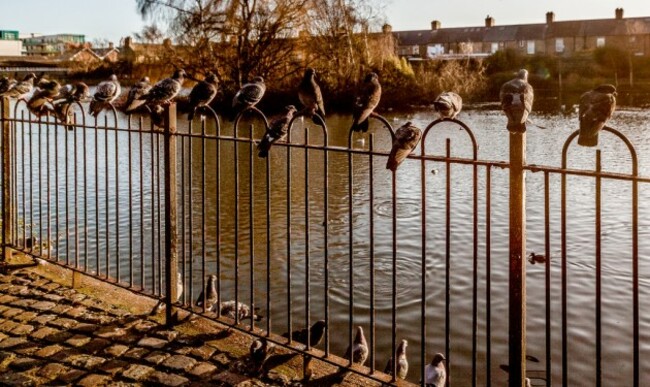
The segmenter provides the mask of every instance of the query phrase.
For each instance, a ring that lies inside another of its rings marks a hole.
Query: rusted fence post
[[[176,112],[176,103],[171,103],[165,107],[164,116],[164,192],[165,202],[164,206],[165,218],[164,222],[165,236],[165,282],[166,324],[171,326],[173,317],[172,304],[178,299],[177,284],[178,267],[177,254],[177,244],[176,189],[176,173],[177,169],[176,157],[177,153],[176,142],[177,117]]]
[[[14,233],[13,227],[15,219],[15,212],[12,205],[11,194],[13,191],[11,174],[12,168],[12,155],[13,153],[11,137],[10,112],[10,105],[8,97],[3,97],[0,101],[1,108],[2,136],[2,169],[1,171],[2,177],[2,254],[0,257],[0,262],[6,262],[8,257],[9,252],[6,246],[13,241]]]
[[[509,387],[525,387],[526,366],[525,362],[526,344],[526,304],[525,281],[525,269],[524,260],[526,248],[525,179],[525,173],[523,167],[526,161],[526,132],[509,132],[510,140],[510,186],[509,209],[510,214],[509,225],[510,261],[509,270],[509,363],[510,367],[509,378]]]

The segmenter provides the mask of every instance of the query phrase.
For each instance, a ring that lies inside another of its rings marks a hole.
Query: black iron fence
[[[640,186],[650,187],[650,177],[640,176],[635,149],[622,133],[605,127],[605,139],[621,141],[629,155],[630,173],[603,171],[600,150],[596,150],[596,170],[568,168],[575,132],[563,143],[561,168],[526,164],[526,133],[510,133],[510,162],[479,160],[479,145],[472,130],[460,120],[436,120],[425,127],[420,146],[395,173],[383,168],[395,133],[389,121],[373,115],[371,134],[333,133],[300,117],[293,118],[287,140],[276,143],[266,158],[258,158],[255,146],[269,123],[263,113],[253,107],[223,126],[214,112],[193,123],[177,117],[175,104],[166,108],[163,128],[158,128],[145,117],[125,117],[114,110],[87,118],[82,105],[74,105],[75,124],[65,126],[50,117],[37,118],[28,112],[23,102],[2,100],[2,220],[3,258],[15,250],[163,300],[170,324],[176,307],[203,315],[377,381],[396,381],[379,372],[403,338],[411,344],[407,353],[411,366],[407,381],[424,383],[425,367],[437,351],[445,355],[449,385],[492,385],[510,378],[510,385],[522,385],[524,372],[535,385],[639,385],[650,377],[650,368],[639,360],[650,351],[650,337],[641,328],[649,324],[650,316],[640,308],[639,294],[650,290],[647,282],[640,283],[639,258],[649,255],[647,247],[640,252],[639,231]],[[602,291],[613,263],[603,263],[603,182],[618,182],[620,194],[615,196],[624,226],[612,244],[616,251],[614,280],[622,292]],[[577,195],[581,201],[592,201],[593,241],[585,231],[573,236],[573,178],[589,179]],[[338,359],[353,342],[357,325],[365,329],[370,355],[363,367]],[[322,319],[326,327],[322,344],[278,336],[310,326]],[[214,274],[217,292],[216,309],[198,297]],[[527,231],[542,238],[545,253],[529,256],[526,249]],[[571,265],[577,253],[593,257],[594,264],[576,274]],[[526,199],[541,200],[541,215],[526,223]],[[543,266],[526,284],[526,259]],[[453,141],[460,141],[459,156],[453,154],[448,128],[457,131]],[[243,303],[251,309],[231,314],[225,306]],[[525,171],[533,173],[527,179],[536,189],[526,194]],[[586,244],[594,247],[593,253],[572,249]]]

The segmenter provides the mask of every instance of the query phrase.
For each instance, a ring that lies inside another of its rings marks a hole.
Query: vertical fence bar
[[[14,231],[15,209],[12,204],[13,182],[11,175],[12,167],[12,156],[13,150],[11,138],[10,106],[8,97],[2,97],[1,104],[2,136],[2,171],[1,175],[2,181],[2,256],[0,256],[0,262],[6,261],[8,257],[7,245],[14,239]]]
[[[602,347],[601,343],[602,335],[601,312],[602,299],[601,298],[601,280],[602,276],[601,265],[601,207],[601,180],[600,173],[602,169],[601,162],[601,151],[599,148],[596,152],[596,172],[595,213],[595,234],[596,272],[596,304],[595,306],[596,314],[595,318],[596,330],[596,387],[602,386]]]
[[[446,359],[448,372],[450,373],[452,364],[450,340],[450,331],[451,327],[450,318],[450,268],[451,264],[450,260],[451,242],[451,165],[450,161],[451,153],[451,141],[448,137],[446,140],[446,158],[445,207],[445,357]],[[449,385],[449,380],[447,380],[447,385]]]
[[[509,206],[510,210],[509,233],[510,246],[509,293],[509,360],[510,368],[509,387],[525,387],[525,354],[526,350],[525,331],[526,312],[525,307],[526,296],[525,291],[525,266],[523,262],[525,254],[525,229],[526,225],[525,208],[525,173],[523,167],[526,160],[526,132],[510,132],[510,189]]]
[[[545,269],[545,304],[546,332],[545,336],[546,358],[546,385],[550,387],[551,385],[552,366],[551,359],[551,286],[550,262],[551,258],[550,245],[550,191],[549,172],[545,170],[544,174],[545,226],[545,252],[546,256]]]
[[[255,285],[255,254],[254,221],[254,199],[253,195],[254,183],[254,145],[253,136],[254,128],[252,124],[249,127],[249,135],[250,139],[249,148],[249,254],[250,282],[250,305],[251,311],[255,311],[255,302],[254,298],[255,290],[254,283]],[[255,328],[255,319],[251,318],[250,328],[252,332]]]
[[[370,219],[369,222],[369,248],[370,270],[370,330],[369,357],[370,363],[369,365],[371,373],[374,373],[376,365],[376,356],[375,352],[376,336],[376,320],[375,301],[375,265],[374,236],[375,232],[374,217],[374,158],[373,154],[374,150],[374,134],[370,132],[369,137],[369,210]]]
[[[491,387],[491,199],[491,166],[487,166],[486,169],[486,203],[485,201],[486,211],[485,229],[486,237],[485,248],[486,270],[486,325],[486,386]]]
[[[177,155],[176,144],[176,130],[177,120],[175,103],[171,103],[165,107],[164,138],[164,191],[165,201],[164,205],[165,221],[165,279],[166,325],[172,325],[172,305],[178,297],[176,284],[176,280],[178,271],[177,256],[176,213],[176,174],[177,166],[176,159]]]

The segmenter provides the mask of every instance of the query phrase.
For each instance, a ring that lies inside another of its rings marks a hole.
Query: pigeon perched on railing
[[[180,91],[185,78],[186,72],[182,69],[177,69],[172,76],[173,77],[163,79],[157,82],[154,86],[150,88],[148,92],[137,98],[136,101],[143,101],[147,104],[152,105],[156,105],[169,104],[171,101]]]
[[[396,377],[401,379],[405,379],[407,375],[408,371],[408,363],[406,355],[406,349],[408,345],[407,340],[402,340],[398,347],[396,349],[395,358],[391,357],[388,361],[384,370],[384,373],[393,376],[393,359],[396,358],[397,359],[396,370]]]
[[[440,353],[436,353],[429,364],[426,365],[424,374],[425,378],[425,387],[444,387],[446,383],[447,374],[444,362],[446,359],[444,355]]]
[[[518,132],[524,132],[527,126],[525,126],[528,116],[532,109],[534,94],[533,88],[528,82],[528,71],[522,68],[518,73],[517,77],[503,84],[500,91],[501,108],[506,114],[508,121],[507,126],[508,130]]]
[[[261,100],[265,93],[266,87],[263,77],[257,76],[253,78],[251,82],[243,85],[233,98],[232,103],[232,112],[230,118],[233,122],[239,112],[249,107],[253,107]]]
[[[291,332],[291,339],[307,346],[307,338],[309,337],[310,344],[312,347],[318,345],[321,341],[324,336],[326,325],[325,320],[319,320],[310,327],[297,330]],[[285,332],[282,336],[288,338],[290,337],[289,333]]]
[[[365,78],[358,96],[357,96],[353,111],[353,122],[351,130],[359,132],[367,132],[369,127],[369,117],[380,102],[382,90],[376,73],[370,72]]]
[[[352,355],[352,362],[363,366],[368,357],[369,351],[368,345],[361,326],[357,326],[356,333],[353,343],[352,350],[348,347],[345,354],[344,358],[349,360]]]
[[[197,83],[191,91],[189,97],[189,103],[190,111],[187,117],[190,122],[193,119],[196,112],[200,112],[202,108],[210,104],[216,95],[218,90],[218,79],[214,73],[210,72],[203,81]],[[201,115],[201,119],[203,119],[204,115]]]
[[[272,145],[286,136],[288,132],[288,125],[297,110],[294,105],[285,106],[283,115],[280,116],[272,121],[260,142],[257,146],[258,156],[264,158],[268,156],[268,153]]]
[[[135,111],[143,105],[145,104],[145,101],[140,99],[139,98],[148,93],[151,89],[151,85],[149,77],[145,76],[137,83],[130,88],[127,99],[126,103],[124,105],[124,109],[125,113],[129,114]]]
[[[415,148],[421,139],[422,133],[420,129],[416,127],[415,128],[410,121],[405,124],[396,130],[391,151],[387,161],[386,168],[394,172],[400,164]]]
[[[114,74],[106,81],[100,82],[90,103],[89,109],[89,113],[95,117],[106,107],[111,104],[121,94],[121,87],[116,75]]]
[[[67,129],[71,130],[74,128],[71,126],[74,122],[74,113],[71,107],[72,103],[86,101],[90,96],[89,87],[83,82],[78,82],[74,84],[67,84],[60,88],[59,93],[53,100],[53,106],[56,117],[64,124],[65,124]]]
[[[617,94],[615,86],[610,84],[603,84],[583,94],[580,99],[579,114],[580,129],[578,139],[578,144],[583,146],[592,147],[598,144],[599,133],[609,118],[611,118],[616,106],[616,98]]]
[[[34,80],[37,76],[33,73],[28,73],[22,81],[16,83],[6,91],[0,94],[0,96],[5,96],[14,98],[19,99],[24,97],[33,91],[34,84]]]
[[[305,108],[301,111],[301,115],[305,115],[312,118],[313,122],[322,126],[325,124],[319,119],[314,115],[317,114],[324,119],[325,113],[324,103],[321,90],[315,79],[316,70],[312,68],[307,68],[298,89],[299,100]]]
[[[46,80],[39,81],[39,83],[33,94],[27,102],[27,106],[30,112],[38,117],[48,113],[51,109],[47,104],[50,102],[59,94],[60,84],[55,80],[50,81]]]
[[[14,79],[6,77],[2,77],[1,79],[0,77],[0,96],[17,84],[17,81]]]
[[[447,118],[450,119],[455,119],[462,109],[462,100],[461,96],[454,92],[444,92],[437,96],[437,97],[433,103],[435,111],[436,111],[441,119]]]
[[[210,309],[218,300],[218,296],[216,288],[216,284],[217,276],[213,274],[209,276],[204,290],[202,290],[197,299],[196,305],[200,307],[204,305],[204,296],[205,298],[205,305],[206,309]]]

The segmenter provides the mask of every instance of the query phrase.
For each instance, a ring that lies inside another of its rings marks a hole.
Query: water
[[[304,327],[308,289],[310,321],[323,320],[326,300],[329,308],[331,353],[342,355],[347,347],[351,295],[354,299],[353,322],[368,331],[372,311],[375,315],[376,367],[382,371],[391,351],[392,265],[391,176],[385,169],[385,156],[373,157],[374,196],[371,204],[369,181],[371,168],[367,156],[353,156],[352,218],[349,214],[348,155],[330,151],[328,169],[328,299],[325,286],[323,153],[310,150],[307,164],[303,148],[291,151],[291,221],[287,219],[287,147],[273,147],[270,162],[270,230],[267,236],[265,162],[253,155],[253,191],[249,191],[250,144],[238,144],[238,162],[234,163],[235,144],[224,140],[218,150],[215,141],[179,137],[178,186],[179,213],[183,266],[187,276],[186,301],[198,297],[204,276],[220,270],[222,299],[235,298],[235,277],[240,300],[250,302],[252,287],[254,303],[270,316],[272,332],[281,334],[287,330],[289,302],[293,329]],[[54,249],[60,259],[104,274],[108,266],[110,275],[128,283],[133,273],[135,287],[161,292],[161,242],[165,238],[158,221],[164,217],[163,200],[157,201],[163,186],[161,167],[153,162],[162,152],[162,137],[97,130],[67,132],[36,125],[23,129],[18,125],[18,163],[19,219],[47,240],[47,170],[50,177],[50,212],[55,215],[55,192],[59,192],[59,231],[52,214],[50,235],[60,235]],[[630,385],[632,368],[631,183],[605,180],[602,187],[603,361],[615,361],[617,367],[602,369],[605,385]],[[595,385],[595,343],[594,178],[567,177],[568,316],[569,385]],[[472,166],[452,165],[451,184],[450,295],[450,375],[455,385],[467,385],[471,374],[473,233]],[[419,381],[420,355],[422,204],[419,160],[406,160],[397,175],[397,340],[409,340],[410,381]],[[445,163],[426,161],[426,361],[445,348]],[[491,170],[491,372],[494,385],[503,385],[508,376],[497,367],[508,362],[508,169]],[[554,384],[560,382],[561,347],[560,290],[560,176],[551,174],[550,201],[551,263],[551,334]],[[561,167],[562,145],[578,124],[575,116],[533,116],[533,122],[548,129],[530,127],[527,136],[527,163]],[[478,324],[477,339],[479,385],[484,384],[486,371],[486,170],[478,168]],[[639,184],[640,343],[642,360],[650,350],[650,316],[648,312],[650,237],[650,184]],[[507,161],[509,153],[504,115],[494,111],[469,111],[457,117],[473,129],[479,148],[478,159]],[[544,265],[527,266],[528,321],[528,354],[545,359],[545,312]],[[527,250],[544,253],[544,174],[527,172]],[[617,112],[609,124],[624,133],[637,148],[640,175],[650,175],[650,139],[644,134],[648,111],[627,110]],[[453,157],[471,157],[471,144],[466,134],[453,124],[437,126],[427,137],[427,154],[445,155],[445,138],[450,138]],[[605,133],[601,138],[604,171],[630,173],[630,158],[624,146]],[[348,116],[329,116],[329,145],[347,146]],[[594,151],[572,145],[567,165],[572,168],[594,169]],[[386,117],[396,128],[408,119],[423,129],[433,118],[428,110],[409,115],[391,114]],[[389,136],[376,127],[374,150],[387,151],[390,147]],[[374,223],[374,288],[370,282],[371,249],[369,228],[372,212]],[[297,121],[291,142],[304,143],[303,124]],[[309,123],[311,144],[323,144],[323,135]],[[641,362],[641,380],[650,377],[650,368]],[[248,136],[248,120],[239,127],[239,136]],[[355,148],[367,149],[369,141],[354,140]],[[232,135],[231,124],[225,121],[221,134]],[[271,287],[271,311],[266,307],[267,286]],[[350,232],[353,236],[353,265],[349,254]],[[255,120],[255,138],[261,137],[261,126]],[[531,370],[544,370],[543,364],[528,364]],[[268,254],[270,266],[270,284],[266,283]],[[179,132],[187,133],[186,123],[181,120]],[[64,203],[68,203],[69,220],[66,225]],[[207,124],[206,133],[214,134],[214,125]],[[87,234],[84,220],[87,191]],[[128,125],[122,116],[118,117],[121,128]],[[217,188],[216,170],[220,170],[220,183]],[[239,180],[235,182],[235,168],[239,168]],[[350,293],[350,269],[353,285]]]

